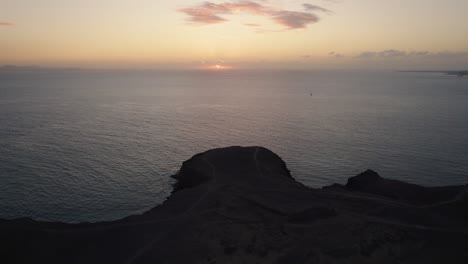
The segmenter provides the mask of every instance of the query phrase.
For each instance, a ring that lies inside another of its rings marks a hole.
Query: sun
[[[211,64],[213,65],[208,65],[197,68],[200,69],[207,70],[222,71],[234,69],[234,67],[229,65],[221,64]]]
[[[216,64],[211,66],[210,65],[210,69],[218,71],[229,69],[230,67],[220,64]]]
[[[217,64],[211,67],[211,68],[215,70],[230,70],[234,69],[234,67],[229,65],[221,64]]]

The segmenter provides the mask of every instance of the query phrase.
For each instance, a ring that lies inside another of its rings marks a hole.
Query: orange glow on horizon
[[[230,70],[235,68],[233,66],[218,64],[214,64],[216,65],[210,65],[199,67],[198,68],[198,69],[207,70],[221,71],[226,70]]]
[[[278,69],[346,68],[433,69],[462,69],[468,66],[468,39],[462,25],[467,19],[464,10],[468,10],[468,1],[455,0],[433,1],[427,5],[427,0],[399,1],[402,5],[395,5],[394,1],[340,1],[324,0],[314,5],[302,3],[306,1],[226,0],[213,1],[201,0],[167,1],[50,1],[7,1],[7,5],[1,5],[7,16],[0,16],[0,64],[103,68],[150,68],[206,70],[219,71],[253,68]],[[343,32],[343,24],[347,30]]]

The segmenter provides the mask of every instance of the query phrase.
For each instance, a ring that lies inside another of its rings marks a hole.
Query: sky
[[[92,67],[207,68],[218,66],[225,68],[296,68],[300,69],[347,68],[433,69],[468,69],[468,63],[468,1],[464,0],[233,0],[158,0],[0,0],[0,64]]]

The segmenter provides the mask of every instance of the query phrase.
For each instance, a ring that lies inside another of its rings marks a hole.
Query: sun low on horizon
[[[204,65],[194,68],[199,70],[216,71],[220,71],[235,70],[236,68],[232,66],[224,64],[212,64],[208,65]]]
[[[465,12],[468,8],[468,2],[457,0],[440,1],[432,0],[395,1],[347,0],[286,1],[272,0],[212,0],[208,1],[190,0],[160,1],[141,0],[99,1],[18,0],[0,2],[0,64],[93,67],[126,67],[223,70],[249,68],[401,68],[436,69],[468,67],[468,30],[464,25],[466,21]]]

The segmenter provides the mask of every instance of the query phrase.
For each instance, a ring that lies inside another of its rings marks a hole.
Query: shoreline
[[[462,263],[468,256],[464,246],[468,241],[468,186],[426,187],[382,178],[376,173],[369,170],[349,179],[346,185],[335,184],[321,189],[314,189],[307,187],[293,179],[284,161],[270,150],[260,147],[230,147],[211,150],[196,155],[184,162],[178,174],[174,176],[177,182],[172,193],[164,203],[140,215],[129,216],[120,220],[106,222],[71,224],[35,221],[31,219],[0,220],[1,247],[5,263],[31,263],[35,262],[64,263],[76,262],[85,263],[234,263],[242,262],[276,263],[292,263],[341,262],[345,259],[349,263],[391,263],[402,260],[406,263],[418,263],[428,258],[434,263]]]

